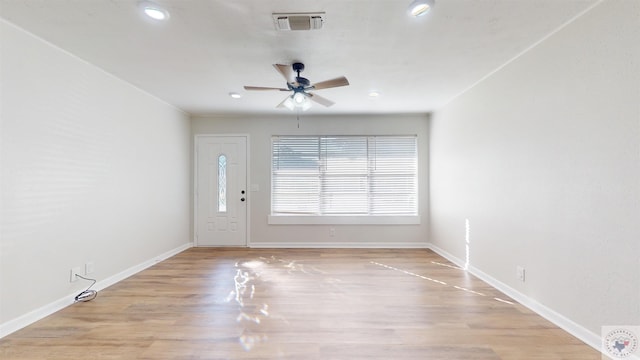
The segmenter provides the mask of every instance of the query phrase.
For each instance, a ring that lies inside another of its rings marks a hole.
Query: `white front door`
[[[197,136],[196,141],[196,189],[195,193],[196,223],[196,246],[247,246],[247,207],[246,150],[247,138],[243,136]]]

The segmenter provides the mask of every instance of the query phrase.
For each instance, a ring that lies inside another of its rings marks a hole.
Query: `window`
[[[342,217],[351,216],[418,216],[417,175],[417,136],[274,136],[272,140],[272,190],[271,217],[298,216]]]
[[[226,169],[227,163],[225,155],[219,155],[218,160],[218,212],[227,212],[227,206],[226,195],[227,191],[226,186]]]

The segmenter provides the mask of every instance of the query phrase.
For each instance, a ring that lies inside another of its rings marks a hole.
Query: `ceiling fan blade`
[[[268,90],[289,91],[289,89],[282,88],[268,87],[249,86],[244,86],[244,89],[247,90],[257,90],[261,91]]]
[[[285,108],[286,106],[284,104],[290,97],[291,96],[287,96],[281,103],[276,106],[276,108]]]
[[[291,65],[275,64],[273,65],[275,69],[284,77],[287,82],[287,83],[291,83],[295,82],[295,73],[294,73]]]
[[[305,94],[308,95],[310,99],[326,107],[329,107],[335,104],[335,103],[330,100],[327,99],[316,94],[310,93]]]
[[[317,90],[329,88],[345,86],[349,85],[349,83],[346,77],[343,76],[341,77],[329,80],[318,82],[310,87],[316,90]]]

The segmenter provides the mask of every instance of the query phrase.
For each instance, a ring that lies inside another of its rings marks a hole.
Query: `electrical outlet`
[[[517,271],[516,275],[518,279],[522,282],[525,282],[525,268],[521,266],[517,266]]]
[[[94,263],[92,262],[87,262],[85,265],[85,274],[88,275],[94,272],[95,270]]]
[[[78,265],[78,267],[73,267],[70,271],[70,282],[74,282],[78,280],[78,277],[75,275],[81,275],[81,269]]]
[[[329,232],[330,237],[334,237],[335,235],[335,228],[331,227],[330,230],[330,234]]]

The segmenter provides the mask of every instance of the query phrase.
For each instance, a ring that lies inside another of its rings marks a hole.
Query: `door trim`
[[[198,200],[197,196],[198,192],[197,185],[198,187],[198,145],[200,140],[209,137],[244,137],[246,140],[246,173],[247,193],[249,200],[246,205],[246,214],[245,231],[246,237],[244,247],[250,247],[251,241],[250,231],[251,215],[251,209],[252,197],[250,189],[251,180],[250,171],[250,134],[239,134],[235,133],[223,134],[208,133],[206,134],[194,134],[192,170],[193,176],[193,186],[192,190],[193,208],[192,238],[194,247],[198,247],[197,234],[197,225],[198,213],[197,209],[198,205]]]

